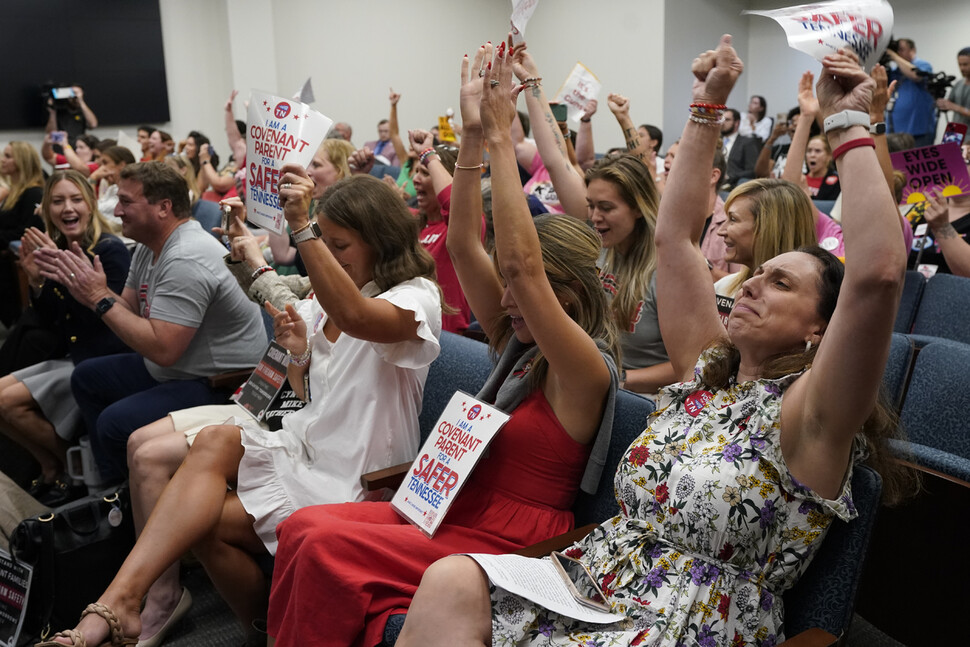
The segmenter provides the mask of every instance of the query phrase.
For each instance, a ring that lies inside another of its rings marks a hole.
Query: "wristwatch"
[[[103,317],[113,306],[116,302],[116,299],[112,297],[108,297],[100,300],[96,305],[95,310],[99,317]]]
[[[887,127],[885,122],[873,122],[869,127],[870,133],[874,135],[884,135],[887,131]]]
[[[823,125],[823,129],[826,134],[833,130],[844,129],[857,125],[868,127],[870,126],[870,118],[868,113],[859,111],[846,110],[831,115],[824,120]]]
[[[293,238],[295,243],[299,243],[318,238],[322,235],[319,226],[315,220],[311,220],[308,224],[298,230],[293,232]]]

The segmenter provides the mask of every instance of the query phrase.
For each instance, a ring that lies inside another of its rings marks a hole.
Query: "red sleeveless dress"
[[[439,558],[461,552],[506,553],[570,530],[574,523],[571,509],[591,448],[576,442],[564,431],[541,390],[535,390],[516,408],[506,426],[499,432],[432,540],[402,518],[385,501],[310,506],[294,513],[276,529],[279,539],[268,617],[269,634],[276,637],[276,647],[354,645],[372,647],[380,643],[388,615],[406,610],[426,568]]]

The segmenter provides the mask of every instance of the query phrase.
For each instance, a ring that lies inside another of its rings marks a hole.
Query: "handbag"
[[[86,605],[96,600],[107,587],[127,556],[135,541],[129,492],[127,483],[116,489],[85,497],[49,512],[25,519],[15,528],[10,540],[10,553],[14,560],[25,562],[33,567],[33,575],[19,645],[27,645],[54,630],[75,626]]]

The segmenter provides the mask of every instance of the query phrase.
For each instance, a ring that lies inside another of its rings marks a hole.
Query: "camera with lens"
[[[951,87],[955,79],[955,75],[948,75],[942,71],[935,73],[928,72],[918,69],[914,69],[915,73],[926,82],[926,90],[936,99],[941,99],[946,97],[948,89]]]

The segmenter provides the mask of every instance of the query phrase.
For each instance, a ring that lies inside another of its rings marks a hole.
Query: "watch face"
[[[871,130],[872,134],[882,135],[886,133],[887,128],[885,122],[881,122],[872,125]]]

